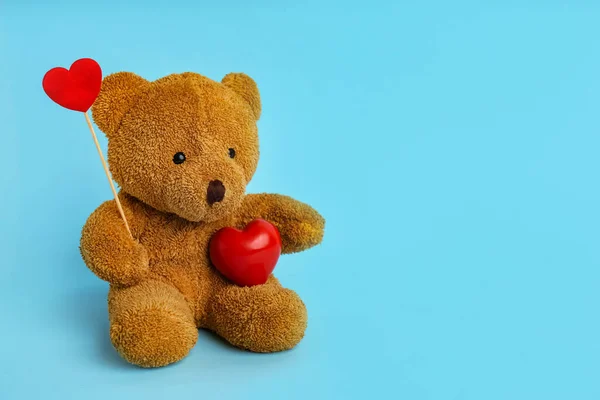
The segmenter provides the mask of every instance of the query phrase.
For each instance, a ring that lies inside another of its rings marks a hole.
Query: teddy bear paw
[[[114,320],[110,328],[110,335],[113,345],[125,360],[133,364],[143,367],[161,367],[179,361],[185,357],[196,343],[198,334],[197,328],[184,317],[170,310],[162,310],[158,308],[147,308],[123,313]]]
[[[254,352],[277,352],[291,349],[300,342],[304,335],[307,324],[307,312],[304,304],[298,295],[291,290],[274,285],[259,285],[251,287],[239,287],[231,286],[218,295],[214,302],[210,313],[211,329],[235,346]]]

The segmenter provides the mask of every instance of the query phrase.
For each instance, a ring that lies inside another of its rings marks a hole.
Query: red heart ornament
[[[86,112],[92,105],[99,94],[102,82],[102,72],[98,63],[92,59],[88,58],[84,58],[76,61],[72,64],[69,70],[62,67],[57,67],[48,71],[43,78],[42,85],[45,92],[54,102],[68,109],[77,111]]]
[[[267,279],[274,269],[281,253],[281,240],[280,235],[276,227],[265,220],[257,219],[248,224],[243,231],[230,227],[223,228],[214,234],[209,245],[209,253],[211,261],[218,271],[228,279],[239,286],[252,286],[266,283]]]

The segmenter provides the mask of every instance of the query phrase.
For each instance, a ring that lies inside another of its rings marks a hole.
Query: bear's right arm
[[[131,286],[144,278],[148,271],[148,254],[144,246],[131,238],[119,213],[115,201],[111,200],[104,203],[93,212],[88,219],[82,231],[80,246],[81,253],[85,263],[92,272],[100,278],[112,284],[123,286]],[[125,202],[123,208],[133,233],[136,233],[136,223],[135,216]]]

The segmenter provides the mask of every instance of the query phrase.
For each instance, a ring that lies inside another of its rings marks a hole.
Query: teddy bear
[[[234,346],[248,351],[266,353],[291,349],[303,338],[307,323],[307,313],[304,303],[294,291],[283,287],[271,273],[265,284],[241,287],[229,281],[212,266],[208,250],[211,237],[224,226],[242,229],[253,220],[262,219],[274,225],[280,233],[282,254],[299,252],[319,244],[324,236],[325,219],[310,206],[287,196],[267,193],[246,194],[246,187],[255,172],[259,158],[258,121],[261,114],[261,101],[256,82],[244,73],[229,73],[219,82],[193,72],[172,74],[154,81],[149,81],[132,72],[118,72],[103,78],[101,92],[91,108],[94,121],[108,139],[108,166],[120,189],[118,195],[133,237],[129,234],[113,200],[104,202],[88,218],[82,230],[80,249],[84,262],[95,275],[109,283],[108,304],[111,343],[127,362],[143,367],[160,367],[182,360],[196,344],[199,328],[212,331]]]

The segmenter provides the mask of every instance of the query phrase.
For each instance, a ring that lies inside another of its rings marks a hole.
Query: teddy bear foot
[[[245,287],[229,286],[216,295],[212,303],[208,317],[209,323],[209,328],[235,346],[255,352],[275,352],[291,349],[303,338],[307,323],[307,314],[305,306],[300,298],[295,292],[274,284],[266,284],[261,286]]]
[[[197,341],[198,333],[191,310],[181,293],[171,286],[162,282],[152,281],[147,281],[128,288],[111,288],[109,294],[110,336],[114,347],[125,360],[133,364],[143,367],[161,367],[179,361],[186,356]]]

